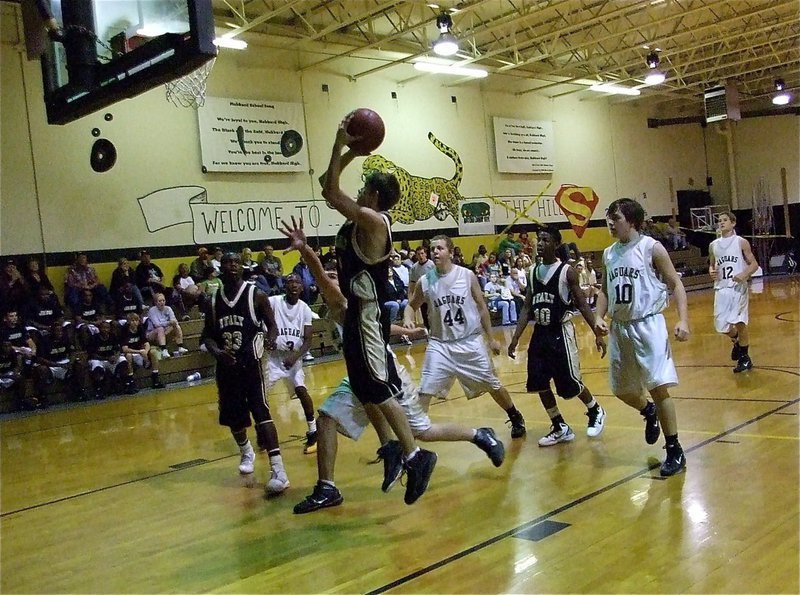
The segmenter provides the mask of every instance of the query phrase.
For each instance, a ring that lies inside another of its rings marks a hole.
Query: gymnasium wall
[[[647,129],[647,112],[635,104],[573,94],[556,99],[486,90],[477,82],[455,85],[439,76],[420,76],[408,66],[397,66],[353,81],[346,77],[383,64],[374,60],[346,58],[321,68],[300,70],[297,54],[252,46],[245,52],[222,50],[209,81],[209,96],[303,103],[311,172],[301,173],[201,173],[197,113],[167,104],[161,87],[61,127],[46,124],[39,66],[20,55],[5,17],[0,55],[0,168],[0,254],[69,253],[78,250],[129,252],[139,247],[178,247],[188,258],[195,242],[190,223],[150,232],[137,199],[160,189],[193,184],[205,188],[210,203],[315,201],[322,220],[316,233],[328,237],[342,219],[324,205],[316,179],[326,167],[335,130],[341,117],[354,107],[369,106],[383,115],[388,137],[377,152],[419,177],[453,176],[453,162],[427,141],[429,130],[460,155],[465,170],[459,193],[465,197],[494,196],[511,208],[495,207],[497,227],[511,221],[524,202],[542,193],[552,196],[562,183],[593,187],[600,201],[593,215],[594,224],[578,243],[587,250],[599,249],[610,240],[602,224],[604,207],[619,195],[640,199],[651,215],[670,215],[672,208],[668,180],[672,178],[675,190],[705,187],[707,156],[715,184],[711,192],[726,200],[727,169],[723,139],[696,125]],[[514,175],[496,171],[491,116],[553,121],[557,168],[552,175]],[[797,202],[797,117],[744,120],[737,128],[740,192],[757,172],[778,170],[773,143],[795,146],[784,154],[790,171],[791,201]],[[88,163],[94,128],[117,146],[117,164],[107,173],[95,173]],[[395,233],[414,240],[457,227],[452,218],[441,224],[433,219],[412,225],[396,224]],[[567,223],[551,198],[543,198],[528,212],[539,220]],[[360,186],[358,161],[343,175],[343,187],[354,191]],[[293,211],[277,209],[263,237],[280,239],[275,227]],[[482,237],[457,242],[465,248],[494,238]],[[249,243],[255,250],[264,245],[261,239]],[[8,3],[2,3],[4,17],[8,16]]]

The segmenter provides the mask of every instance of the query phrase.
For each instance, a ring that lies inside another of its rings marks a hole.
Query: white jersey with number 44
[[[661,312],[666,308],[668,301],[667,287],[658,277],[653,264],[653,252],[656,242],[652,237],[641,235],[637,240],[624,244],[618,241],[604,251],[603,257],[608,291],[609,313],[614,321],[623,322],[639,320]]]
[[[422,290],[428,304],[428,316],[430,324],[431,338],[443,341],[453,341],[482,332],[479,312],[472,293],[473,272],[461,266],[453,266],[452,270],[441,277],[435,268],[427,272],[420,280]]]

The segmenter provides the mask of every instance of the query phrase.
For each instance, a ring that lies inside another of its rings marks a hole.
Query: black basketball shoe
[[[315,486],[312,494],[308,496],[301,502],[296,505],[293,510],[295,514],[303,514],[315,511],[324,508],[338,506],[343,502],[343,497],[338,489],[334,486],[320,481]]]
[[[738,360],[737,366],[733,370],[734,373],[740,373],[752,369],[753,365],[752,361],[748,355],[742,355]]]
[[[664,477],[675,475],[686,467],[686,461],[684,453],[679,443],[677,443],[673,446],[666,445],[665,448],[667,453],[666,458],[660,468],[660,475]]]
[[[404,499],[405,503],[409,505],[417,501],[427,489],[429,481],[435,467],[438,458],[435,452],[420,449],[414,457],[405,463],[405,467],[407,475],[407,480],[406,491]]]
[[[403,470],[403,455],[401,446],[399,441],[393,440],[388,442],[377,450],[378,458],[383,460],[384,466],[384,479],[381,488],[383,492],[388,492],[396,483],[402,474]]]
[[[645,439],[648,444],[656,444],[661,432],[655,404],[649,401],[642,414],[645,420]]]
[[[486,427],[477,429],[476,434],[472,441],[482,450],[487,454],[495,467],[500,467],[504,461],[505,453],[505,449],[503,443],[497,439],[494,430],[491,428]]]
[[[511,425],[511,435],[512,439],[522,437],[526,435],[526,430],[525,421],[521,413],[517,412],[518,413],[509,415],[508,423],[512,424]]]

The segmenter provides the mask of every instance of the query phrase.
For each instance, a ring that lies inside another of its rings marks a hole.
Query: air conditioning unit
[[[706,89],[704,93],[705,116],[707,124],[708,123],[729,119],[737,121],[741,119],[738,91],[733,84],[725,84],[727,85]]]

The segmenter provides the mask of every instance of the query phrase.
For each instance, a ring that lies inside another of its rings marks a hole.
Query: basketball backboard
[[[42,57],[42,67],[48,122],[52,124],[64,124],[189,73],[216,56],[211,0],[56,0],[51,3],[54,16],[63,29],[63,41],[49,41]]]

